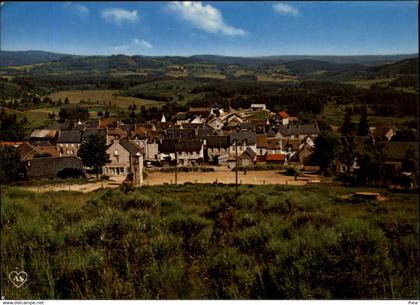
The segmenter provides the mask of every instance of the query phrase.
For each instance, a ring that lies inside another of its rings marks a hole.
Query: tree
[[[336,136],[331,133],[326,132],[320,134],[315,140],[315,149],[313,153],[310,157],[311,163],[319,164],[322,171],[324,175],[328,176],[331,172],[331,168],[335,159],[337,152],[337,147],[338,141]]]
[[[352,121],[352,111],[350,107],[346,108],[346,109],[344,121],[341,128],[341,133],[343,136],[347,136],[353,134],[355,127],[353,122]]]
[[[361,110],[361,117],[358,126],[358,135],[361,136],[365,136],[369,134],[369,125],[367,117],[367,107],[365,106],[363,106]]]
[[[347,172],[349,172],[355,156],[354,151],[354,146],[355,146],[353,134],[355,127],[352,121],[352,110],[348,107],[346,110],[344,121],[341,127],[340,148],[338,154],[339,160],[347,166]]]
[[[404,158],[402,161],[401,170],[404,172],[415,172],[416,168],[414,158],[414,154],[412,150],[410,149],[408,149],[405,154]]]
[[[384,170],[383,163],[384,165],[383,150],[383,145],[371,142],[368,142],[365,150],[363,154],[359,156],[357,161],[359,168],[357,171],[356,176],[359,184],[364,185],[368,185],[374,182],[380,182],[384,177]]]
[[[6,146],[4,147],[0,147],[0,157],[1,161],[0,164],[0,183],[6,183],[21,180],[24,176],[24,171],[23,164],[21,160],[20,155],[17,149],[12,146]]]
[[[0,115],[0,139],[2,139],[2,141],[15,141],[22,140],[25,136],[25,125],[27,121],[23,119],[19,122],[16,115],[17,114],[9,115],[5,112]]]
[[[82,106],[76,105],[66,105],[60,109],[59,115],[60,119],[64,121],[65,119],[74,120],[79,120],[84,121],[88,119],[89,117],[89,113],[88,108]]]
[[[97,135],[92,135],[88,136],[86,140],[80,147],[78,151],[78,155],[82,160],[84,166],[94,168],[98,179],[99,178],[99,174],[102,166],[110,162],[109,157],[106,152],[107,148],[110,147],[106,144],[106,140],[103,136],[95,134]]]

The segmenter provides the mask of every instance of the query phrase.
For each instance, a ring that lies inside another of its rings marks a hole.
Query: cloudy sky
[[[38,50],[87,55],[129,54],[154,55],[174,55],[213,54],[237,56],[258,56],[295,54],[312,55],[348,55],[414,53],[418,53],[418,32],[417,1],[402,2],[215,2],[202,2],[24,2],[6,3],[1,8],[1,50]]]

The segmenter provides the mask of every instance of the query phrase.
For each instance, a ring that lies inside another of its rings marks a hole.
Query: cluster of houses
[[[26,141],[12,144],[16,146],[26,167],[29,179],[53,177],[57,172],[66,168],[84,169],[77,155],[79,148],[89,135],[103,135],[108,145],[107,153],[111,161],[103,167],[103,174],[110,176],[125,176],[133,172],[140,155],[146,166],[192,165],[203,164],[235,166],[237,161],[240,166],[248,166],[254,164],[287,164],[302,165],[307,164],[315,146],[315,138],[321,133],[316,120],[309,124],[300,124],[298,118],[289,116],[285,111],[273,113],[263,104],[252,104],[250,108],[237,110],[230,108],[214,107],[190,108],[185,112],[177,113],[171,121],[167,122],[164,114],[160,114],[157,118],[146,123],[125,124],[115,118],[106,118],[91,122],[64,122],[59,130],[34,130]],[[401,147],[407,145],[418,153],[417,146],[412,143],[395,143],[391,141],[396,131],[378,128],[371,130],[373,135],[381,141],[388,143],[387,150],[389,162],[401,162],[405,152]],[[337,163],[337,171],[347,171],[344,164]],[[365,138],[361,138],[356,141],[362,149]],[[267,112],[267,119],[259,119],[261,112]]]
[[[164,114],[160,114],[160,118],[145,123],[125,124],[114,118],[106,118],[93,122],[64,122],[59,130],[34,130],[25,142],[15,143],[28,170],[29,178],[38,178],[50,176],[54,172],[45,169],[52,168],[57,164],[57,171],[73,162],[72,168],[82,168],[81,162],[77,157],[78,150],[89,135],[99,134],[105,138],[108,145],[107,151],[111,162],[103,167],[103,174],[110,176],[126,175],[132,171],[134,161],[140,153],[146,165],[153,166],[184,165],[206,164],[235,166],[237,157],[239,165],[249,165],[259,163],[269,163],[286,164],[290,162],[304,162],[314,149],[314,140],[320,133],[316,120],[310,124],[297,124],[298,119],[290,116],[285,112],[271,113],[264,104],[254,104],[248,109],[236,110],[231,108],[225,109],[220,107],[198,108],[191,107],[188,111],[177,113],[171,122],[167,122]],[[270,114],[271,119],[256,119],[255,114],[262,111]],[[43,167],[42,162],[48,162],[48,166]]]

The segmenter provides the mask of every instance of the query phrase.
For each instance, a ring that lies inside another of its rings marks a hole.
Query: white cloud
[[[67,2],[64,4],[64,8],[65,8],[80,16],[84,17],[88,15],[89,13],[89,8],[83,5],[71,3],[72,2]]]
[[[299,14],[299,11],[294,7],[292,5],[280,3],[278,3],[273,5],[274,10],[278,13],[283,14],[287,14],[291,15],[296,16]]]
[[[101,15],[106,21],[115,23],[120,24],[124,22],[134,22],[138,21],[139,17],[139,15],[137,11],[136,10],[130,11],[122,9],[116,8],[112,8],[102,11]]]
[[[225,23],[221,14],[219,10],[208,4],[203,6],[202,3],[198,1],[183,1],[185,2],[176,1],[169,4],[170,9],[180,15],[180,17],[191,24],[196,28],[212,33],[221,33],[225,35],[233,36],[234,35],[243,36],[247,34],[244,30],[239,28],[235,28],[226,24]]]
[[[136,38],[134,38],[132,42],[133,45],[140,46],[147,48],[152,48],[152,45],[148,42],[143,39],[140,40]]]
[[[135,54],[139,49],[150,49],[154,47],[150,44],[150,43],[143,39],[133,38],[129,43],[115,46],[111,47],[111,52],[114,53],[112,54],[126,52],[124,53]]]

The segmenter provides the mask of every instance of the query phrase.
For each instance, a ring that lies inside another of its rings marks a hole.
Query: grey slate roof
[[[119,140],[119,144],[127,150],[131,155],[135,155],[137,152],[141,151],[140,147],[131,142],[126,138],[123,138]]]
[[[256,154],[250,147],[247,147],[243,154],[240,157],[241,159],[247,156],[248,157],[252,160],[255,158]]]
[[[46,178],[55,177],[58,172],[66,168],[73,168],[83,170],[82,160],[75,156],[66,156],[64,157],[56,157],[36,158],[26,162],[25,167],[27,172],[28,178],[32,179],[35,178]]]
[[[57,143],[81,143],[81,139],[82,131],[80,130],[76,130],[72,129],[74,130],[61,130],[60,134],[58,138]]]
[[[202,146],[202,141],[198,140],[189,140],[169,139],[163,139],[161,143],[160,142],[158,148],[160,153],[174,153],[176,148],[177,153],[184,152],[198,152],[201,150]]]
[[[256,136],[255,132],[254,132],[238,131],[240,132],[235,132],[231,134],[230,135],[230,143],[233,144],[234,144],[235,141],[238,141],[238,144],[242,144],[245,140],[246,145],[252,145],[256,144]]]
[[[194,138],[196,134],[196,130],[192,128],[175,129],[173,129],[170,128],[165,130],[166,136],[169,138]]]
[[[320,133],[318,126],[314,124],[304,124],[300,125],[291,125],[285,126],[281,125],[277,127],[278,130],[283,136],[300,135],[321,134]]]
[[[181,152],[198,152],[201,150],[202,146],[202,141],[198,140],[182,140],[177,143],[176,148],[178,153]]]
[[[221,136],[211,135],[213,136],[208,136],[206,139],[206,146],[209,148],[228,148],[230,145],[229,136]]]
[[[101,129],[93,128],[86,128],[83,133],[82,138],[83,141],[85,141],[88,136],[95,135],[97,134],[103,136],[105,138],[107,133],[105,128],[99,128]]]
[[[254,131],[255,129],[255,127],[253,123],[249,122],[244,122],[240,124],[240,129],[242,129]]]
[[[163,139],[162,140],[158,145],[158,151],[161,153],[169,154],[170,153],[174,153],[175,151],[175,139],[167,138]]]
[[[215,135],[215,132],[211,127],[207,126],[203,126],[197,130],[198,136],[199,139],[203,139],[211,135]]]

